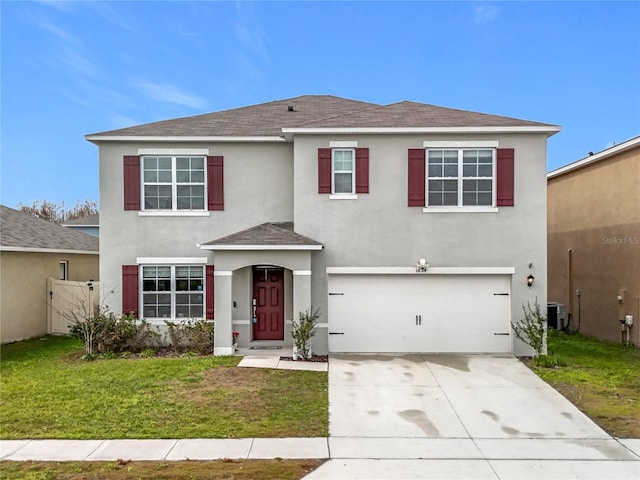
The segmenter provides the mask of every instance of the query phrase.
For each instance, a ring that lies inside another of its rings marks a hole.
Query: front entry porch
[[[234,353],[233,343],[237,341],[238,347],[245,348],[269,345],[291,347],[292,341],[290,332],[292,319],[311,307],[311,258],[314,252],[322,251],[323,245],[295,233],[291,224],[266,223],[201,245],[201,250],[210,251],[209,263],[214,265],[214,355],[230,355]]]

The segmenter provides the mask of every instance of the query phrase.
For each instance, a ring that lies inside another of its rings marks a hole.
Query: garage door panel
[[[508,276],[492,276],[484,275],[468,276],[330,275],[329,282],[329,348],[332,352],[448,352],[454,353],[485,352],[511,352],[509,325],[510,297],[508,296],[510,280]]]

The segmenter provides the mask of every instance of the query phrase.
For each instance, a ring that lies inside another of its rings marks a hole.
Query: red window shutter
[[[124,185],[124,210],[140,210],[141,190],[140,156],[124,156],[123,160],[124,168],[124,173],[123,177]]]
[[[356,148],[356,193],[369,193],[369,148]]]
[[[318,148],[318,193],[325,194],[330,194],[332,189],[332,171],[331,164],[332,156],[330,148]]]
[[[207,185],[208,207],[209,211],[224,211],[224,158],[221,156],[207,156]]]
[[[425,149],[408,149],[408,206],[413,207],[415,206],[420,207],[425,207],[425,176],[426,172],[425,160],[426,158]]]
[[[206,292],[206,319],[214,319],[214,265],[206,265],[206,282],[205,286]]]
[[[497,206],[514,206],[514,149],[510,148],[497,149]]]
[[[122,265],[122,313],[125,314],[133,313],[134,317],[138,318],[139,302],[138,265]]]

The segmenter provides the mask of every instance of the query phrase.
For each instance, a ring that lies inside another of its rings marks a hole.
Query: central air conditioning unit
[[[547,327],[557,330],[563,330],[566,326],[566,321],[565,306],[566,305],[554,302],[549,302],[547,305]]]

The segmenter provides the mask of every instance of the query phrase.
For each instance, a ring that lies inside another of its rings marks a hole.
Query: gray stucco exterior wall
[[[433,267],[514,267],[511,285],[511,318],[516,321],[522,317],[522,305],[528,302],[546,306],[546,134],[522,134],[424,135],[296,135],[292,142],[250,143],[100,143],[100,202],[101,206],[100,265],[104,302],[114,311],[119,311],[121,303],[121,265],[134,265],[139,257],[173,258],[206,257],[207,263],[216,265],[216,272],[231,272],[216,276],[216,339],[227,354],[233,329],[244,329],[240,339],[249,340],[248,310],[238,293],[251,289],[250,265],[265,262],[287,268],[287,291],[296,292],[287,302],[285,314],[287,321],[310,306],[320,307],[322,324],[314,340],[314,352],[327,351],[327,267],[412,267],[419,258],[426,258]],[[407,148],[420,148],[428,141],[497,141],[500,148],[515,148],[515,207],[499,207],[497,212],[424,213],[422,208],[407,206]],[[224,155],[225,209],[198,216],[146,216],[134,211],[123,211],[123,155],[138,155],[138,148],[159,149],[207,148],[210,155]],[[346,140],[369,149],[369,194],[358,194],[358,199],[334,200],[318,192],[317,148],[330,146],[329,142]],[[198,245],[262,223],[293,221],[296,232],[322,243],[324,250],[309,252],[246,252],[214,253],[200,249]],[[527,346],[515,343],[514,354],[530,353]],[[532,287],[526,286],[526,277],[531,272],[537,279]],[[290,341],[288,329],[284,338]]]

